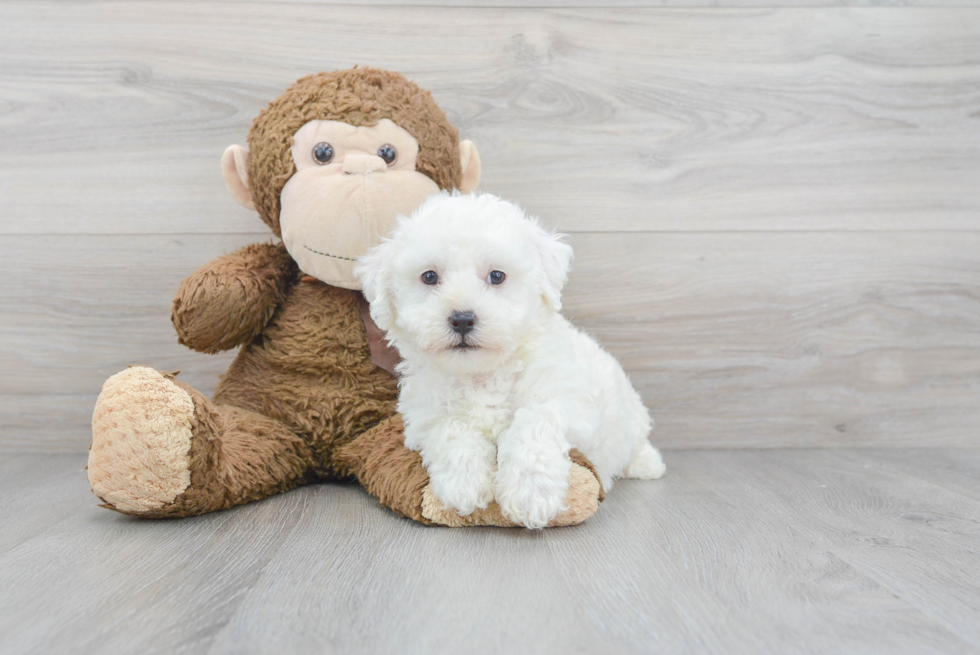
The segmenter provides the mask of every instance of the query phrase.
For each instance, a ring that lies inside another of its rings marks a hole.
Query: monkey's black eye
[[[439,279],[437,274],[433,271],[430,270],[425,272],[421,275],[421,278],[424,283],[428,285],[434,285],[438,283]]]
[[[377,152],[377,156],[384,160],[387,165],[390,166],[397,160],[397,151],[393,145],[385,144],[380,146]]]
[[[313,159],[320,165],[325,165],[331,162],[334,157],[334,148],[328,143],[322,142],[315,145],[312,152]]]
[[[495,270],[490,272],[488,276],[487,281],[492,285],[498,285],[503,283],[506,278],[506,275],[503,271]]]

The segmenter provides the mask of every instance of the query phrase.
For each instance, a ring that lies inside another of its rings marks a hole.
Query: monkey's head
[[[352,271],[357,260],[392,230],[399,214],[409,215],[428,197],[442,190],[474,191],[480,181],[480,161],[471,141],[459,141],[458,134],[430,94],[399,74],[365,67],[308,76],[296,82],[256,117],[248,135],[249,150],[235,144],[226,150],[221,161],[225,180],[234,198],[242,205],[257,210],[304,272],[332,285],[350,289],[361,288]]]

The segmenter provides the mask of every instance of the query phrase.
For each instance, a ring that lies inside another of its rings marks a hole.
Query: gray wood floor
[[[769,653],[980,653],[980,450],[851,450],[668,451],[668,475],[660,482],[622,481],[595,517],[580,527],[543,531],[426,528],[389,514],[356,486],[317,485],[223,513],[175,521],[140,521],[102,510],[87,492],[82,455],[7,455],[0,464],[0,653],[568,653],[572,652]]]

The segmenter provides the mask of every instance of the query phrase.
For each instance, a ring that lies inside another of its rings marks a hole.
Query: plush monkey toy
[[[480,161],[472,142],[462,141],[430,94],[398,74],[366,67],[309,76],[296,82],[257,116],[248,135],[249,149],[231,145],[221,163],[227,184],[236,201],[257,211],[281,243],[253,244],[211,262],[183,281],[173,304],[172,320],[182,344],[207,354],[242,346],[211,400],[169,373],[135,365],[107,380],[95,406],[88,470],[90,485],[105,507],[139,517],[180,517],[204,513],[259,499],[311,482],[355,478],[386,507],[419,522],[449,525],[510,525],[495,503],[464,517],[444,508],[433,496],[419,455],[403,447],[403,424],[396,413],[397,381],[389,371],[397,355],[386,349],[352,273],[356,260],[393,228],[397,214],[409,214],[427,197],[444,189],[474,190],[480,179]],[[552,525],[576,524],[594,513],[603,492],[589,462],[574,450],[567,509]]]

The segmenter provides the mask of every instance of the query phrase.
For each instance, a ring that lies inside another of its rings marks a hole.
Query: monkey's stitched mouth
[[[358,258],[342,257],[344,256],[335,255],[318,251],[309,247],[304,244],[303,247],[309,251],[322,256],[349,261],[356,262]]]

